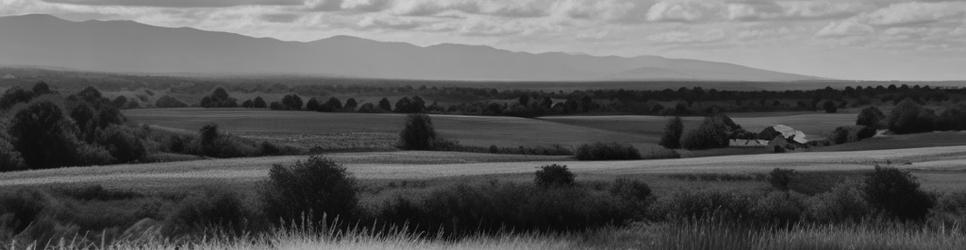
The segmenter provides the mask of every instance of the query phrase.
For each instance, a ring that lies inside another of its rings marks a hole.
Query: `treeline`
[[[29,89],[15,88],[7,90],[0,98],[0,172],[27,169],[38,169],[151,161],[160,160],[151,156],[160,153],[172,153],[216,157],[231,157],[298,153],[298,149],[264,142],[259,143],[218,132],[217,126],[206,126],[196,135],[185,135],[125,123],[127,119],[119,110],[121,102],[114,102],[102,96],[101,92],[91,87],[66,96],[49,88],[47,84],[41,82]]]
[[[847,87],[843,89],[829,88],[805,91],[798,90],[782,91],[725,91],[698,87],[660,90],[594,90],[565,92],[561,91],[506,90],[454,87],[388,87],[354,86],[337,87],[327,86],[298,86],[290,88],[291,94],[276,102],[267,103],[261,97],[245,101],[240,105],[220,87],[202,100],[201,107],[231,107],[270,108],[278,110],[309,110],[325,112],[396,112],[403,113],[426,112],[477,115],[489,115],[530,117],[548,115],[598,113],[617,113],[663,115],[708,115],[723,112],[813,111],[834,113],[843,108],[858,107],[877,104],[884,105],[895,105],[904,100],[910,100],[921,105],[939,105],[949,103],[958,103],[966,94],[965,89],[935,88],[928,86],[891,85],[871,87]],[[397,96],[407,96],[392,102],[385,98],[376,103],[359,103],[354,97],[343,101],[334,97],[325,100],[312,98],[306,101],[300,97],[346,92],[369,96],[383,94]],[[333,88],[334,91],[313,91],[312,88]],[[250,93],[254,91],[231,88],[235,91]],[[446,102],[446,107],[437,102]],[[427,100],[434,100],[431,104]]]

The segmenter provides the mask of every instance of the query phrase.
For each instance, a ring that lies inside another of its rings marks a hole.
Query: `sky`
[[[646,55],[728,62],[758,68],[837,79],[856,80],[966,80],[966,0],[647,0],[0,0],[0,16],[31,14],[50,14],[70,20],[130,20],[163,27],[191,27],[204,30],[231,32],[254,37],[269,37],[291,41],[311,41],[338,35],[347,35],[382,41],[398,41],[424,46],[446,43],[485,45],[508,50],[538,53],[555,51],[589,55],[630,57]]]

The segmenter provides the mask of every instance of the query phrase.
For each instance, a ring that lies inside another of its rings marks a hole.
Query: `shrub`
[[[774,168],[769,174],[768,180],[771,185],[776,189],[780,191],[787,192],[789,189],[789,185],[793,179],[796,173],[794,170],[790,169]]]
[[[107,159],[98,159],[103,155],[100,149],[86,145],[76,137],[77,129],[71,120],[66,116],[58,105],[48,100],[42,100],[32,103],[15,114],[8,130],[14,142],[14,148],[19,151],[25,163],[31,168],[35,169],[50,168],[87,163],[91,161],[98,163],[105,163],[111,161]]]
[[[166,95],[161,97],[155,102],[155,106],[161,108],[175,108],[186,107],[189,105],[188,104],[176,98],[169,96]]]
[[[836,113],[838,108],[834,101],[827,101],[823,103],[823,110],[827,113]]]
[[[634,147],[630,145],[624,145],[616,143],[595,143],[593,144],[584,144],[578,147],[576,154],[577,160],[634,160],[641,159],[642,157],[639,151]]]
[[[234,194],[224,191],[206,190],[185,199],[165,218],[164,231],[169,235],[198,235],[204,233],[227,233],[233,235],[240,235],[249,224],[252,217],[251,212],[246,208],[244,203]]]
[[[683,132],[683,123],[680,117],[674,117],[666,124],[663,135],[660,141],[660,145],[670,149],[676,149],[681,147],[680,142],[681,137]]]
[[[343,221],[353,218],[357,215],[358,203],[355,179],[349,174],[343,166],[321,156],[313,156],[304,161],[299,161],[290,166],[275,165],[269,172],[269,182],[262,190],[263,212],[271,221],[284,223],[299,222],[303,219],[316,225],[326,225],[332,222],[335,218],[340,217]]]
[[[127,128],[119,126],[112,126],[99,131],[99,137],[98,141],[100,145],[104,146],[113,158],[119,162],[131,162],[144,160],[147,155],[147,150],[142,140],[135,135],[134,132]]]
[[[266,108],[268,107],[265,100],[262,97],[258,96],[253,100],[252,107],[255,108]]]
[[[934,205],[932,197],[919,189],[919,183],[907,172],[894,168],[876,166],[875,171],[869,174],[865,180],[864,193],[867,199],[872,206],[890,216],[905,220],[911,219],[916,220],[924,218],[928,211]]]
[[[400,148],[407,150],[430,150],[434,148],[437,137],[431,118],[431,117],[425,114],[411,114],[407,116],[404,126],[404,128],[400,133],[400,140],[399,142]]]
[[[13,171],[21,170],[26,168],[26,167],[19,153],[9,141],[9,138],[6,134],[6,129],[2,126],[0,126],[0,172]]]
[[[689,150],[698,150],[716,148],[723,148],[729,146],[729,134],[736,125],[732,125],[734,122],[729,118],[725,116],[715,116],[713,117],[707,117],[699,127],[684,134],[682,141],[682,147]]]
[[[428,195],[421,201],[413,202],[398,198],[392,203],[388,203],[381,208],[379,220],[400,225],[407,224],[421,233],[442,234],[449,236],[460,236],[484,234],[495,234],[503,232],[528,232],[539,231],[562,232],[591,229],[628,222],[631,217],[630,213],[623,210],[623,201],[607,193],[597,193],[577,187],[537,188],[531,185],[501,184],[497,183],[477,186],[463,185],[436,191]]]
[[[331,97],[331,98],[327,100],[324,104],[321,105],[320,110],[320,111],[327,112],[337,112],[342,111],[343,107],[342,101],[335,97]]]
[[[543,166],[540,170],[536,171],[535,176],[535,182],[538,186],[543,187],[572,186],[575,184],[574,178],[574,174],[567,169],[567,166],[563,165],[552,164],[552,165]]]
[[[311,98],[306,104],[305,109],[311,111],[320,111],[321,105],[317,98]]]
[[[905,100],[900,103],[892,110],[888,119],[887,127],[893,132],[899,134],[916,133],[932,131],[934,128],[934,124],[935,116],[932,111],[924,108],[918,104],[910,100]]]
[[[204,97],[203,98],[200,104],[201,107],[209,108],[213,108],[226,107],[224,108],[236,107],[238,106],[237,101],[235,98],[230,97],[228,93],[224,88],[218,87],[209,95]]]
[[[379,101],[378,106],[378,108],[381,109],[382,112],[390,112],[393,110],[390,102],[387,98],[383,98]]]
[[[936,125],[937,129],[948,130],[966,130],[966,105],[958,104],[947,107],[939,117]]]
[[[303,102],[301,98],[297,95],[293,94],[289,95],[287,95],[283,97],[281,103],[284,107],[285,110],[302,110],[303,106]]]
[[[797,193],[777,192],[770,192],[759,198],[755,202],[754,206],[751,210],[752,218],[747,219],[767,225],[789,226],[803,219],[806,207],[803,195]]]
[[[865,126],[858,125],[856,126],[845,126],[839,127],[835,129],[830,137],[833,143],[838,144],[857,142],[872,137],[876,134],[876,130],[874,128]]]
[[[821,194],[816,195],[807,199],[806,217],[810,220],[818,222],[832,223],[853,222],[859,221],[871,211],[871,207],[866,200],[861,189],[855,185],[843,184],[839,184],[829,191]]]
[[[681,191],[661,197],[656,201],[652,209],[652,215],[660,218],[672,220],[700,218],[711,216],[723,219],[740,220],[746,219],[751,220],[752,210],[755,203],[755,197],[748,194],[731,191],[707,190],[700,190],[698,191]]]
[[[883,121],[885,118],[885,114],[880,110],[874,106],[870,106],[860,111],[856,123],[858,125],[869,127],[876,129],[883,127]]]

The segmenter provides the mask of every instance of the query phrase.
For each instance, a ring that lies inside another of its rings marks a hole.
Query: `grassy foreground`
[[[496,236],[481,236],[467,237],[456,240],[445,240],[429,236],[403,233],[374,234],[359,229],[346,232],[334,231],[319,232],[297,228],[279,230],[268,235],[237,238],[214,238],[177,242],[154,239],[133,238],[109,244],[83,243],[66,238],[42,248],[36,244],[20,245],[25,249],[136,249],[150,250],[201,249],[391,249],[764,249],[964,249],[966,245],[966,236],[960,228],[933,229],[895,224],[862,223],[843,225],[797,225],[787,229],[771,229],[736,227],[725,223],[702,220],[676,223],[639,224],[618,228],[609,228],[582,233],[558,234],[517,234],[509,233]],[[6,247],[19,250],[17,242],[10,242]]]

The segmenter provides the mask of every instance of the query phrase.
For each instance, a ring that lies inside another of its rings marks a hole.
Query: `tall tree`
[[[681,147],[680,140],[683,133],[684,126],[681,118],[677,116],[668,121],[665,127],[663,135],[661,139],[660,144],[666,148],[672,149],[676,149]]]

